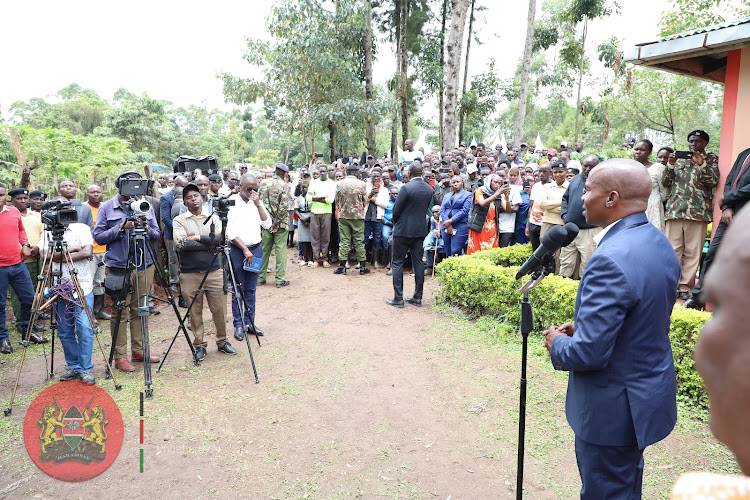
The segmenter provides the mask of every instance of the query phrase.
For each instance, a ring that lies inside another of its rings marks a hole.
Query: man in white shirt
[[[515,224],[516,214],[522,201],[520,193],[520,187],[515,185],[509,185],[506,179],[506,175],[504,169],[499,169],[496,174],[502,179],[502,184],[500,189],[503,194],[499,198],[504,211],[497,214],[497,227],[499,235],[498,247],[508,247],[512,240],[515,229]]]
[[[534,183],[530,195],[529,220],[527,227],[527,235],[530,239],[533,249],[536,250],[540,244],[542,220],[544,212],[538,205],[538,201],[546,197],[546,185],[551,181],[551,170],[549,164],[545,163],[538,167],[539,177],[539,181]]]
[[[413,141],[412,139],[406,139],[404,142],[404,150],[402,154],[399,159],[399,164],[405,163],[408,167],[413,161],[418,159],[421,160],[423,159],[423,155],[420,150],[415,151]]]
[[[86,310],[61,297],[54,305],[55,320],[58,326],[57,333],[63,348],[67,369],[59,378],[62,381],[79,380],[91,384],[95,384],[92,359],[93,341],[93,329]],[[75,269],[84,297],[73,299],[71,294],[70,300],[85,300],[90,311],[93,307],[93,277],[90,264],[94,241],[88,225],[81,223],[72,223],[66,229],[63,237]],[[67,264],[59,251],[53,254],[52,272],[62,269],[61,284],[72,283]],[[42,256],[51,248],[51,232],[45,231],[39,245]]]
[[[233,195],[230,199],[235,200],[235,206],[231,207],[229,211],[227,226],[227,238],[231,242],[230,251],[231,264],[233,268],[253,325],[255,325],[255,300],[258,277],[259,265],[255,271],[249,271],[244,269],[245,264],[253,264],[254,259],[262,260],[263,252],[261,242],[261,228],[270,229],[271,221],[258,195],[258,182],[254,175],[245,174],[241,177],[239,194]],[[232,300],[233,323],[235,330],[234,336],[238,340],[242,340],[251,323],[245,319],[244,313],[245,309],[238,306],[238,302],[243,300],[233,295]],[[256,327],[256,334],[261,336],[265,333]]]

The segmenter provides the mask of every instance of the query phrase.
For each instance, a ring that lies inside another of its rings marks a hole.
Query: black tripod
[[[66,243],[63,238],[66,226],[60,225],[51,227],[51,236],[47,246],[48,250],[44,258],[33,301],[27,330],[20,343],[23,347],[22,355],[15,382],[9,407],[3,411],[5,416],[11,416],[13,405],[26,355],[30,343],[29,339],[34,323],[43,310],[60,300],[68,300],[85,311],[93,330],[94,335],[107,367],[107,371],[111,373],[110,362],[107,358],[99,336],[101,328],[96,322],[86,300],[85,295],[79,281],[76,269]],[[55,314],[51,314],[51,359],[48,378],[52,378],[54,371],[54,346],[55,332],[57,328]],[[71,295],[62,295],[61,287],[63,270],[64,261],[73,286]],[[56,253],[60,253],[61,257],[57,270],[53,270],[53,258]],[[112,377],[116,390],[121,390],[121,385]],[[49,290],[54,294],[49,298],[45,296],[45,290]]]
[[[161,272],[155,272],[156,280],[165,292],[167,300],[149,294],[150,287],[146,270],[147,254],[151,257],[153,264],[157,263],[156,255],[148,236],[147,224],[144,216],[130,216],[125,220],[133,223],[133,228],[129,234],[127,266],[124,271],[122,287],[115,290],[109,289],[117,310],[114,327],[112,331],[112,344],[109,357],[109,364],[113,360],[119,328],[122,320],[123,311],[128,308],[134,303],[138,303],[138,319],[140,323],[142,335],[145,397],[150,400],[153,396],[148,323],[149,309],[149,299],[170,303],[180,324],[179,328],[183,331],[187,342],[193,354],[194,364],[199,367],[195,349],[190,339],[180,314],[171,289],[166,282]],[[139,272],[144,272],[144,290],[140,289],[138,277]],[[131,291],[135,293],[132,302],[125,302]],[[113,376],[110,367],[106,378]],[[135,278],[135,284],[131,283],[131,273]],[[120,233],[125,231],[123,223]]]
[[[520,386],[519,423],[518,442],[517,489],[516,499],[520,500],[523,496],[523,481],[525,433],[527,386],[527,367],[528,337],[534,326],[533,311],[529,296],[529,292],[541,283],[548,274],[553,274],[555,266],[554,255],[547,255],[539,268],[533,273],[529,279],[518,291],[523,294],[521,306],[522,361]]]
[[[226,237],[226,229],[228,218],[228,207],[224,209],[219,209],[206,219],[203,224],[211,222],[209,240],[214,241],[215,229],[214,214],[218,216],[221,222],[221,228],[220,243],[213,253],[213,259],[205,272],[199,285],[191,300],[183,319],[187,318],[199,294],[211,290],[203,287],[218,257],[220,261],[220,266],[223,271],[223,292],[226,296],[230,290],[229,281],[231,281],[231,289],[242,319],[242,327],[247,346],[256,383],[260,383],[249,339],[250,331],[255,337],[260,347],[260,340],[255,325],[249,312],[249,307],[241,291],[236,278],[235,271],[230,258],[230,245]],[[159,366],[158,371],[160,371],[179,334],[179,327],[172,341]],[[249,325],[245,321],[249,319]]]

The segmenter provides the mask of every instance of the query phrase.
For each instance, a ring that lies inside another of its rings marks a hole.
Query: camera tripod
[[[66,243],[63,239],[65,226],[51,228],[51,239],[47,246],[48,250],[44,258],[32,305],[30,318],[27,330],[20,343],[23,347],[22,356],[18,369],[9,407],[3,411],[5,416],[11,416],[14,401],[28,348],[30,343],[29,339],[36,320],[43,310],[60,300],[66,300],[83,309],[91,326],[98,345],[104,359],[108,372],[112,371],[99,336],[101,328],[94,319],[77,275],[76,269]],[[51,314],[51,359],[48,378],[52,378],[54,371],[54,350],[55,332],[57,328],[55,314]],[[60,287],[62,281],[63,261],[73,284],[73,293],[69,296],[63,295],[63,291]],[[57,270],[53,270],[53,257],[57,252],[62,256]],[[121,385],[112,377],[116,390],[121,390]],[[55,294],[48,299],[45,295],[45,289]]]
[[[125,220],[133,223],[133,228],[129,234],[127,266],[124,270],[122,286],[118,288],[108,290],[115,304],[116,311],[115,322],[112,331],[112,344],[109,357],[108,372],[106,378],[112,377],[111,364],[114,356],[118,334],[124,310],[129,308],[133,303],[137,303],[137,312],[141,330],[143,353],[145,395],[148,400],[153,397],[148,323],[149,309],[149,299],[170,303],[179,322],[178,334],[181,329],[193,355],[194,365],[199,367],[195,349],[190,339],[171,290],[161,272],[155,272],[156,280],[164,290],[167,300],[149,294],[150,286],[146,269],[146,255],[150,256],[153,264],[157,263],[156,255],[148,236],[147,222],[143,216],[130,216]],[[144,273],[144,290],[140,289],[138,276],[140,272]],[[127,302],[127,296],[134,291],[133,301]],[[135,284],[131,284],[131,275],[135,277]],[[125,231],[124,224],[119,233]]]
[[[222,289],[225,296],[229,293],[230,287],[229,281],[231,281],[231,288],[234,300],[240,313],[244,335],[256,383],[260,383],[248,335],[252,332],[260,346],[260,340],[252,317],[249,313],[249,307],[244,296],[240,291],[235,272],[230,257],[230,244],[226,238],[226,227],[228,219],[228,208],[217,210],[206,219],[203,224],[211,222],[209,238],[213,242],[215,234],[214,214],[218,216],[221,222],[220,244],[213,253],[213,259],[205,272],[199,285],[189,304],[184,318],[187,318],[199,294],[210,290],[203,287],[214,264],[219,257],[220,267],[223,272],[223,285]],[[178,329],[157,370],[159,372],[176,340],[180,330]],[[249,319],[249,325],[245,321]]]

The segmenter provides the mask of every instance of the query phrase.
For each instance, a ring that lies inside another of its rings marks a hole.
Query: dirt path
[[[21,401],[2,429],[5,452],[0,457],[0,499],[5,486],[27,479],[7,494],[7,498],[165,497],[182,499],[209,496],[220,498],[515,498],[519,360],[516,348],[498,349],[464,335],[475,327],[431,308],[435,282],[427,278],[425,306],[394,309],[383,303],[392,293],[391,280],[382,270],[362,277],[352,268],[348,276],[334,276],[331,269],[299,268],[290,261],[287,274],[292,286],[280,289],[268,285],[258,288],[258,325],[267,332],[260,347],[252,344],[261,384],[255,385],[246,346],[233,341],[240,354],[230,357],[216,352],[210,336],[208,356],[199,369],[186,360],[189,351],[183,339],[178,339],[162,373],[154,373],[155,397],[146,404],[144,472],[139,473],[138,394],[142,387],[142,372],[119,375],[124,390],[117,392],[104,380],[101,356],[94,352],[99,385],[111,393],[122,410],[126,428],[125,444],[113,466],[98,478],[82,484],[61,484],[37,470],[26,454],[19,434],[25,408],[44,385],[44,358],[32,357],[24,371]],[[530,364],[529,405],[525,494],[532,499],[575,498],[580,487],[573,449],[573,435],[564,419],[565,378],[534,358]],[[689,435],[678,432],[648,453],[644,498],[658,497],[683,470],[710,466],[713,459],[705,450],[715,450],[722,461],[726,453],[707,437],[704,425],[694,424]],[[174,333],[175,317],[166,311],[150,320],[153,352],[164,352]],[[0,368],[0,396],[5,407],[18,360],[16,355]],[[405,277],[407,295],[413,288],[413,277]]]

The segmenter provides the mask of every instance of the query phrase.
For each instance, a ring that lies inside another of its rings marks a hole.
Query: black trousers
[[[702,302],[706,301],[702,294],[702,290],[706,273],[710,267],[726,230],[728,226],[722,222],[721,222],[717,228],[715,233],[709,245],[709,248],[704,258],[698,281],[692,291],[693,296],[698,297],[696,298]]]
[[[529,223],[527,227],[529,231],[529,238],[532,245],[532,249],[535,250],[539,247],[540,241],[541,225],[538,225]]]
[[[403,267],[407,250],[410,250],[412,267],[415,278],[415,290],[412,298],[422,300],[424,281],[424,264],[422,260],[423,249],[422,245],[424,237],[411,238],[394,236],[392,248],[393,253],[391,267],[393,281],[394,295],[394,299],[398,301],[403,300]]]

